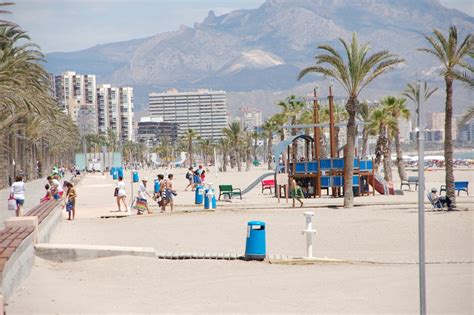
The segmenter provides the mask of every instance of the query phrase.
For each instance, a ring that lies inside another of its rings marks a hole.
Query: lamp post
[[[419,101],[417,123],[418,121],[418,153],[419,157],[418,162],[418,172],[419,182],[418,197],[419,223],[418,227],[419,231],[419,273],[420,315],[426,315],[426,285],[425,262],[425,239],[424,206],[424,191],[425,193],[424,171],[424,115],[422,114],[421,97]],[[418,89],[420,87],[418,81]]]

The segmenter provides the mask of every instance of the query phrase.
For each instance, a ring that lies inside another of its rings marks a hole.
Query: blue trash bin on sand
[[[203,204],[204,198],[204,190],[203,186],[196,186],[195,193],[195,204]]]
[[[117,180],[118,178],[118,171],[119,170],[115,169],[114,168],[113,173],[112,175],[114,180]]]
[[[139,182],[139,176],[138,171],[133,171],[133,180],[134,184],[135,182]]]
[[[123,178],[124,176],[124,172],[123,167],[119,167],[118,170],[118,176]]]
[[[245,255],[245,260],[264,260],[266,257],[266,240],[265,223],[261,221],[248,221],[247,232],[246,244]]]
[[[112,177],[116,168],[115,167],[111,167],[109,173]]]

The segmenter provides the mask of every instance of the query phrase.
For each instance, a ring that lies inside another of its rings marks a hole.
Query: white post
[[[306,229],[302,231],[302,234],[306,234],[306,238],[307,256],[304,258],[313,258],[313,247],[312,249],[313,243],[313,238],[316,233],[316,231],[312,226],[312,217],[314,216],[314,212],[305,212],[304,215],[306,218]]]

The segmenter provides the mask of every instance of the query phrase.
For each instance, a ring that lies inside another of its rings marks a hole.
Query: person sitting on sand
[[[448,211],[452,211],[453,210],[452,206],[452,202],[450,198],[447,196],[438,196],[437,193],[437,189],[432,187],[430,195],[430,199],[431,199],[433,204],[436,205],[440,206],[442,208],[447,205]]]
[[[303,197],[303,193],[301,187],[299,187],[294,177],[291,179],[291,183],[290,187],[291,191],[291,196],[293,200],[293,209],[295,206],[295,199],[299,201],[297,202],[300,202],[300,207],[303,207],[303,203],[301,199]]]

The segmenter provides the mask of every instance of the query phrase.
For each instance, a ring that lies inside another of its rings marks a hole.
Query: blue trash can
[[[154,193],[158,193],[160,190],[160,183],[158,179],[155,179],[154,182]]]
[[[114,175],[112,175],[114,180],[117,180],[118,178],[118,170],[116,169],[114,169],[113,174]]]
[[[123,167],[119,167],[118,170],[118,176],[123,178],[124,176],[124,172]]]
[[[133,171],[133,182],[139,182],[139,176],[138,171]]]
[[[204,190],[203,186],[196,186],[195,193],[195,204],[202,204],[204,200]]]
[[[113,168],[110,168],[109,174],[112,176],[113,176],[115,169],[115,167],[111,167]]]
[[[261,221],[248,221],[247,232],[246,244],[245,255],[245,260],[264,260],[266,257],[266,244],[265,223]]]

